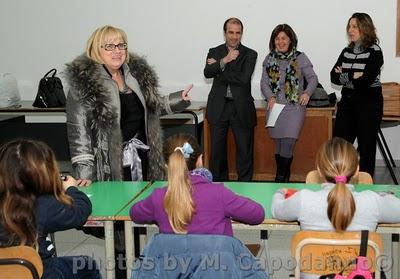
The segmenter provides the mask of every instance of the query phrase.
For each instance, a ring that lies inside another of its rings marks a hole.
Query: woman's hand
[[[270,98],[270,99],[267,104],[267,110],[271,110],[273,107],[276,101],[276,99],[277,98],[274,97]]]
[[[190,101],[191,100],[191,96],[190,98],[189,93],[193,87],[193,84],[190,84],[189,86],[185,88],[182,92],[182,100],[186,101]]]
[[[353,79],[357,79],[363,76],[363,72],[354,72],[353,77]]]
[[[62,177],[64,177],[62,181],[62,184],[65,191],[70,187],[73,186],[77,186],[77,182],[72,176],[68,175],[64,176]]]
[[[89,186],[92,182],[91,180],[87,179],[78,179],[77,182],[76,186],[80,187],[84,187]]]
[[[303,93],[300,97],[299,102],[300,105],[305,106],[307,105],[310,98],[310,97],[307,93]]]
[[[342,67],[338,66],[336,67],[335,68],[335,73],[341,74],[342,72]]]

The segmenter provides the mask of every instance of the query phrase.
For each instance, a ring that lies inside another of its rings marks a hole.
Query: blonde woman
[[[78,183],[82,186],[87,185],[94,181],[116,181],[120,180],[131,181],[154,179],[163,179],[162,142],[162,132],[159,119],[159,115],[181,111],[190,105],[190,96],[191,84],[184,90],[163,96],[158,93],[158,78],[154,70],[143,57],[128,51],[129,46],[126,33],[121,29],[106,25],[96,29],[90,37],[87,43],[86,53],[79,56],[66,66],[66,75],[70,88],[67,98],[66,110],[69,147],[74,176],[78,178]]]
[[[200,148],[193,136],[185,134],[180,134],[169,137],[164,145],[163,153],[167,165],[168,187],[155,189],[149,197],[133,205],[130,211],[130,216],[135,223],[156,223],[159,227],[160,233],[201,234],[233,235],[231,219],[248,224],[260,224],[264,219],[264,210],[261,205],[247,198],[237,195],[220,183],[212,183],[212,175],[208,170],[202,167],[202,156]]]

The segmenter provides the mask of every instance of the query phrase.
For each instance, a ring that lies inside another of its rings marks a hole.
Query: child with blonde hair
[[[400,200],[393,195],[374,192],[369,190],[358,192],[354,192],[354,186],[348,183],[353,176],[357,174],[358,170],[358,155],[353,145],[341,138],[333,138],[322,145],[317,153],[316,164],[319,172],[326,182],[321,185],[321,190],[316,192],[305,189],[297,192],[289,198],[285,199],[286,189],[280,189],[274,195],[272,203],[272,214],[274,218],[285,221],[299,221],[302,230],[332,231],[343,232],[341,231],[375,230],[378,223],[396,223],[400,222]]]
[[[130,211],[130,216],[135,223],[156,223],[162,233],[197,234],[215,234],[233,236],[231,221],[233,220],[248,224],[260,224],[264,219],[264,209],[260,204],[247,198],[237,195],[220,183],[213,183],[211,173],[202,166],[202,155],[199,145],[193,136],[186,134],[177,134],[167,139],[164,145],[163,152],[167,167],[168,182],[167,187],[155,189],[149,197],[133,205]]]
[[[375,231],[378,223],[400,223],[400,200],[391,194],[379,193],[368,190],[360,192],[354,192],[354,186],[348,183],[352,177],[356,175],[358,171],[358,155],[353,145],[341,138],[334,138],[324,143],[320,148],[317,154],[316,163],[319,174],[326,182],[321,185],[321,190],[315,192],[310,190],[304,189],[295,193],[288,198],[285,198],[288,189],[279,189],[274,195],[271,209],[273,217],[281,221],[298,221],[302,230],[329,231],[343,232],[344,231],[358,231],[362,230]],[[309,279],[314,278],[319,278],[319,275],[311,274],[302,274],[301,278]]]

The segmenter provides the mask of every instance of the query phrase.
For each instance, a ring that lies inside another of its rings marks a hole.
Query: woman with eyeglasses
[[[158,78],[154,71],[143,58],[134,53],[129,53],[127,37],[123,30],[110,26],[103,26],[94,31],[87,43],[86,53],[78,57],[72,62],[67,65],[66,73],[70,86],[70,90],[67,99],[67,126],[72,165],[75,177],[79,179],[80,184],[87,184],[91,181],[163,179],[162,143],[159,119],[160,114],[182,110],[191,104],[188,94],[192,86],[188,87],[183,91],[164,96],[158,95]],[[123,161],[123,149],[124,143],[127,150]],[[136,161],[128,160],[129,155]],[[135,158],[135,149],[139,156]]]
[[[162,153],[162,132],[159,119],[159,115],[180,111],[191,105],[188,93],[192,89],[192,84],[182,91],[163,96],[158,94],[158,78],[156,74],[143,57],[128,52],[128,41],[124,30],[111,26],[103,26],[94,31],[87,43],[86,53],[78,57],[66,66],[66,76],[70,86],[66,104],[67,118],[67,130],[74,178],[76,177],[80,186],[90,185],[91,181],[146,180],[162,180],[164,176],[164,165]],[[117,230],[115,248],[123,252],[123,227]],[[92,234],[102,236],[103,232],[94,230],[86,231]]]

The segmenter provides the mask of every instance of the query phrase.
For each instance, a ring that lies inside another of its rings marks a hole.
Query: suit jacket
[[[232,95],[234,100],[234,104],[240,120],[244,127],[254,127],[256,124],[256,112],[253,98],[251,94],[251,79],[257,59],[257,52],[240,44],[238,47],[239,55],[236,60],[231,61],[225,65],[225,69],[221,70],[219,61],[228,54],[228,50],[225,43],[214,48],[210,49],[206,59],[213,58],[218,61],[210,65],[206,64],[203,75],[207,78],[214,78],[212,87],[208,97],[207,106],[207,113],[206,117],[211,124],[217,123],[220,119],[224,104],[228,85],[230,85]]]

